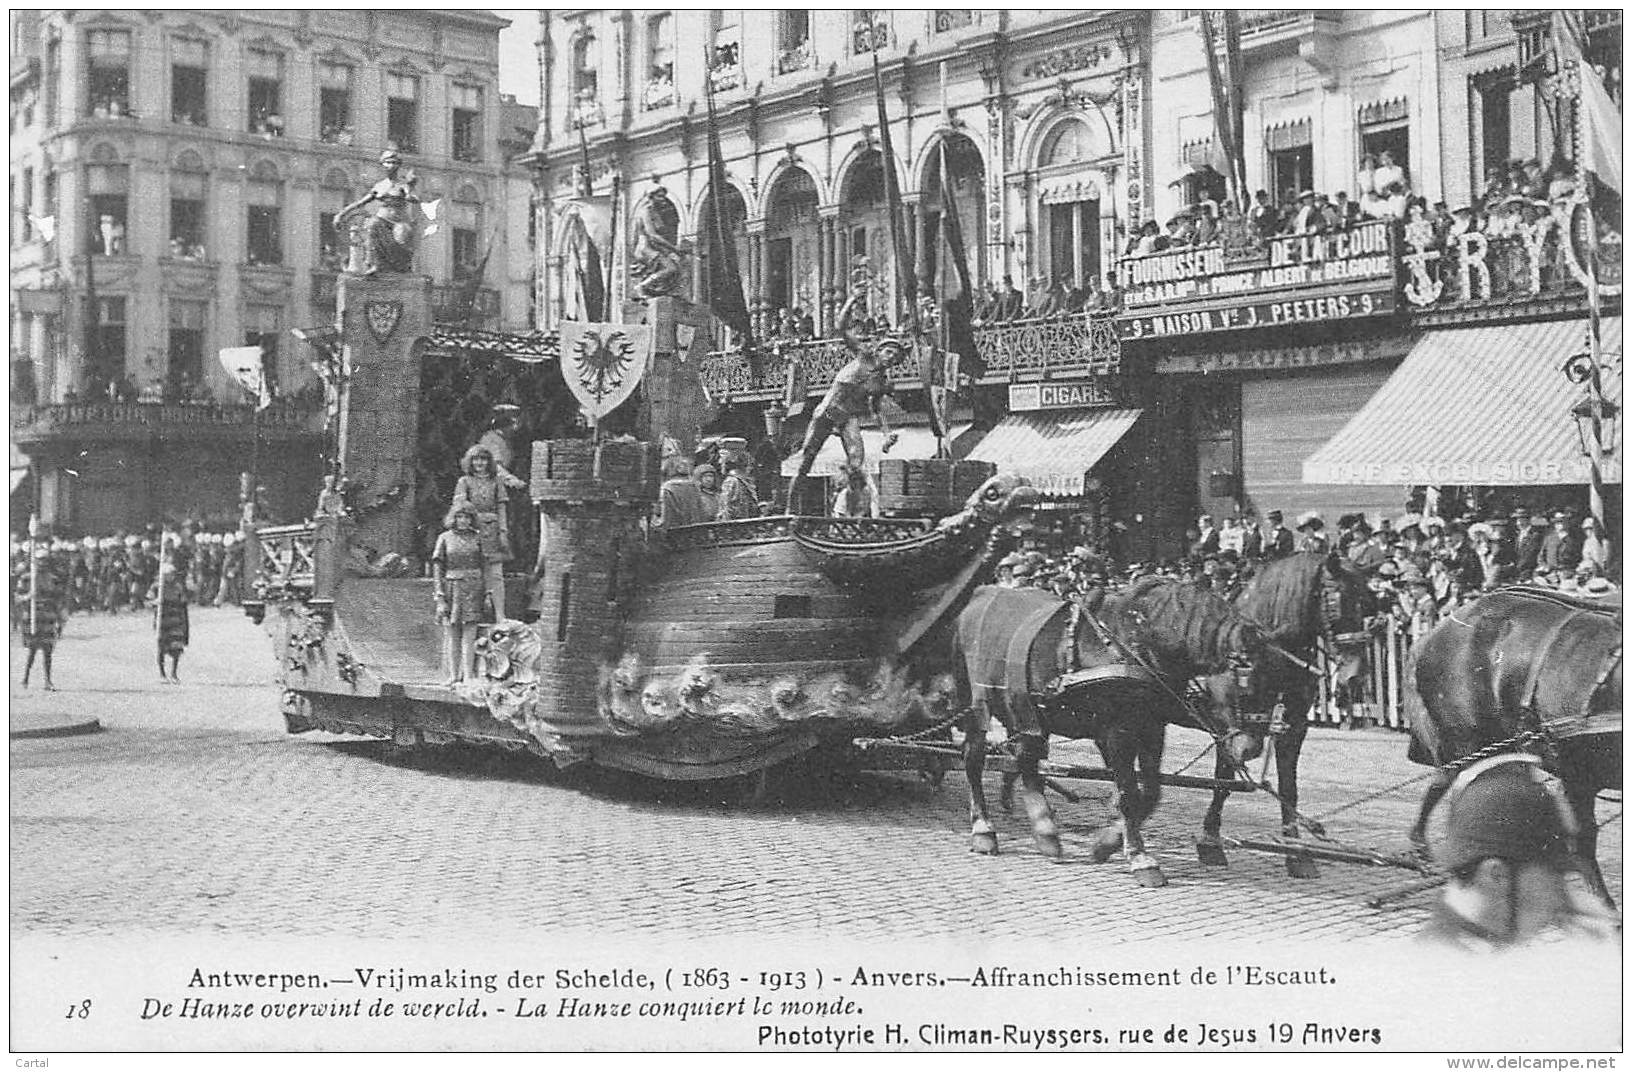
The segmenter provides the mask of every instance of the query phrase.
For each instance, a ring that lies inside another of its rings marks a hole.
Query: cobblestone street
[[[13,934],[123,938],[163,932],[319,938],[352,927],[345,914],[313,910],[316,900],[364,913],[381,932],[448,939],[503,933],[514,918],[546,919],[559,930],[659,936],[804,935],[857,939],[953,937],[977,925],[986,933],[1038,938],[1088,937],[1096,944],[1276,934],[1324,942],[1411,932],[1423,919],[1432,895],[1418,894],[1382,911],[1365,907],[1365,898],[1412,880],[1405,870],[1327,863],[1313,882],[1289,879],[1279,858],[1236,849],[1228,869],[1203,868],[1191,847],[1208,795],[1198,790],[1169,789],[1150,831],[1172,885],[1155,891],[1139,888],[1119,864],[1093,865],[1085,852],[1091,831],[1110,820],[1108,784],[1075,783],[1083,802],[1059,805],[1069,859],[1052,866],[1034,852],[1021,816],[998,817],[1003,854],[991,860],[967,852],[963,778],[953,773],[937,789],[913,774],[870,773],[782,778],[766,803],[746,805],[739,786],[664,785],[609,771],[557,772],[537,760],[460,752],[404,759],[383,742],[284,734],[265,639],[231,608],[196,612],[180,687],[159,684],[148,616],[75,617],[57,651],[57,693],[20,690],[20,648],[12,641],[11,697],[17,713],[93,714],[104,733],[12,743]],[[1304,809],[1345,843],[1398,851],[1420,786],[1336,812],[1346,803],[1421,772],[1406,763],[1404,737],[1380,731],[1315,731],[1305,751]],[[1237,797],[1226,812],[1226,833],[1268,835],[1276,824],[1272,800]],[[1173,732],[1166,767],[1175,770],[1201,751],[1199,734]],[[1605,871],[1621,894],[1621,825],[1604,832]],[[1057,746],[1054,758],[1091,762],[1091,747]]]

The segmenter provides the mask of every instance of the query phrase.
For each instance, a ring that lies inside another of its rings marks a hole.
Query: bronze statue
[[[631,273],[638,281],[635,293],[645,298],[676,294],[679,289],[681,278],[681,261],[687,252],[678,244],[679,212],[662,186],[657,186],[646,200],[643,210],[634,221],[635,249],[631,264]]]
[[[335,216],[335,229],[346,228],[352,239],[352,258],[347,270],[364,275],[411,272],[417,236],[415,207],[420,203],[414,191],[418,179],[411,170],[403,171],[401,157],[395,149],[388,149],[381,154],[380,162],[385,174],[363,197],[341,209]],[[346,217],[371,204],[375,205],[372,215],[355,230]]]

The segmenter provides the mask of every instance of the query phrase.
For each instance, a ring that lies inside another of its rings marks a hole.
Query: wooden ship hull
[[[469,743],[532,752],[564,764],[587,762],[668,779],[714,779],[759,771],[826,742],[886,736],[941,710],[947,697],[912,652],[981,577],[1000,510],[987,498],[944,521],[773,517],[655,531],[648,524],[658,493],[658,444],[678,429],[699,427],[709,404],[696,373],[708,345],[706,311],[666,298],[625,313],[653,324],[657,342],[642,387],[644,440],[546,440],[532,443],[529,498],[538,511],[540,555],[529,573],[508,575],[502,619],[478,630],[476,677],[449,685],[432,583],[415,564],[415,458],[426,442],[419,406],[421,370],[481,347],[495,359],[548,360],[552,338],[438,334],[428,324],[421,277],[342,277],[332,379],[339,457],[349,480],[376,493],[366,509],[289,526],[246,526],[246,567],[256,595],[244,607],[271,635],[287,729],[387,738],[405,746]],[[906,505],[944,504],[991,472],[925,462],[890,485]]]

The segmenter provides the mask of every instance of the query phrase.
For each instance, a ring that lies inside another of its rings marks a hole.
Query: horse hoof
[[[1121,848],[1121,838],[1119,834],[1113,837],[1097,837],[1092,844],[1090,851],[1090,856],[1094,863],[1104,863],[1111,859]]]
[[[1317,862],[1311,857],[1299,855],[1290,855],[1285,858],[1286,869],[1289,876],[1298,879],[1313,879],[1319,877],[1319,868]]]
[[[1311,834],[1316,837],[1326,837],[1326,830],[1323,824],[1310,819],[1307,824]]]
[[[1205,866],[1223,867],[1228,866],[1228,859],[1221,845],[1216,842],[1210,842],[1198,841],[1196,847],[1199,861]]]
[[[1167,885],[1167,881],[1159,866],[1151,866],[1137,869],[1132,872],[1137,883],[1141,886],[1147,888],[1160,888]]]
[[[1034,838],[1034,842],[1039,852],[1045,856],[1057,861],[1063,859],[1064,855],[1063,846],[1059,836],[1052,834],[1036,834]]]
[[[983,834],[971,834],[971,851],[983,855],[998,855],[998,845],[996,835],[991,833]]]

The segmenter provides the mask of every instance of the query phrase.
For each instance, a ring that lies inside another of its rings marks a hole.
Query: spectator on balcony
[[[1275,236],[1279,231],[1279,214],[1271,203],[1268,191],[1260,188],[1254,195],[1254,202],[1250,211],[1251,222],[1261,236],[1266,239]]]
[[[1198,210],[1195,222],[1195,242],[1199,245],[1207,245],[1217,241],[1219,226],[1217,207],[1213,201],[1204,201],[1198,204]]]
[[[1376,154],[1368,152],[1362,154],[1357,168],[1356,179],[1356,190],[1359,197],[1363,199],[1369,194],[1377,193],[1379,189],[1376,176],[1378,161]]]
[[[1548,196],[1548,179],[1544,176],[1539,159],[1533,158],[1523,163],[1523,180],[1517,192],[1522,193],[1525,197],[1535,200],[1546,200]]]
[[[814,316],[800,308],[796,308],[794,312],[796,324],[796,333],[799,339],[811,339],[815,337],[816,331]]]
[[[1360,209],[1358,204],[1350,199],[1347,191],[1338,191],[1332,204],[1338,221],[1333,229],[1344,230],[1351,228],[1360,221]]]
[[[1479,196],[1481,201],[1487,204],[1493,204],[1499,201],[1507,192],[1504,174],[1500,167],[1493,165],[1486,168],[1484,183]]]
[[[1383,150],[1379,155],[1374,176],[1374,189],[1379,195],[1386,196],[1391,187],[1398,185],[1403,189],[1409,185],[1409,178],[1404,169],[1396,163],[1393,153],[1389,150]]]
[[[1163,234],[1158,224],[1153,220],[1147,220],[1142,224],[1134,250],[1135,255],[1145,255],[1165,251],[1170,245],[1168,238]]]
[[[1316,201],[1316,196],[1313,190],[1304,190],[1298,196],[1298,206],[1292,219],[1288,234],[1316,234],[1322,230],[1324,223],[1321,213]]]
[[[1025,317],[1032,318],[1044,315],[1042,311],[1051,291],[1051,287],[1047,279],[1041,275],[1032,277],[1026,294],[1025,309]]]
[[[1086,308],[1089,298],[1089,290],[1073,282],[1066,291],[1064,303],[1064,311],[1068,314],[1076,314],[1081,312]],[[1092,285],[1092,276],[1088,281]]]
[[[1024,297],[1014,283],[1013,276],[1005,275],[1003,279],[1003,291],[999,300],[995,318],[1000,321],[1010,321],[1018,319],[1022,316],[1024,308]]]
[[[1188,246],[1193,244],[1193,233],[1190,226],[1188,217],[1175,215],[1166,222],[1166,229],[1167,248]]]

